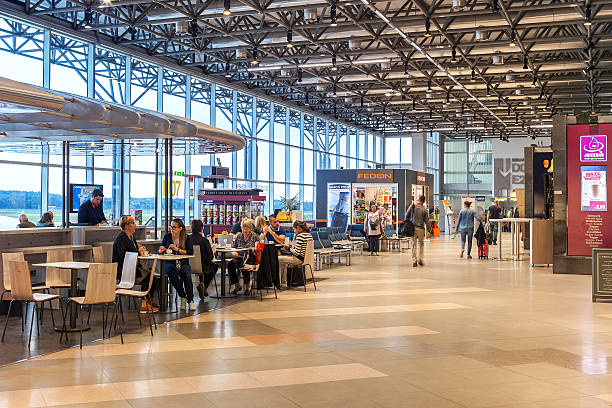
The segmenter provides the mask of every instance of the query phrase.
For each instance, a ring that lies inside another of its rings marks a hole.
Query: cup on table
[[[169,248],[166,249],[166,254],[168,255],[172,255],[173,251],[172,253],[172,250]]]

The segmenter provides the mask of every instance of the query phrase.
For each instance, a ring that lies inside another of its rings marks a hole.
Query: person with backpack
[[[380,243],[380,237],[382,233],[384,226],[384,220],[382,214],[383,209],[376,206],[378,205],[371,205],[371,212],[366,215],[364,222],[364,228],[368,241],[370,256],[374,255],[378,255]]]
[[[416,202],[409,209],[406,214],[406,219],[411,221],[414,227],[414,232],[412,236],[412,247],[413,267],[417,267],[419,265],[424,266],[424,241],[429,221],[429,214],[428,209],[424,207],[425,198],[422,194]],[[418,254],[417,251],[417,243],[418,245]]]

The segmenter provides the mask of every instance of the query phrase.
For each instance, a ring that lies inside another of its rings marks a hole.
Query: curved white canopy
[[[4,78],[0,78],[0,142],[9,141],[19,142],[38,141],[105,142],[126,139],[147,139],[170,138],[187,143],[198,153],[217,153],[238,151],[244,147],[245,142],[243,138],[236,134],[191,120],[175,116],[133,107],[128,107],[36,87]]]

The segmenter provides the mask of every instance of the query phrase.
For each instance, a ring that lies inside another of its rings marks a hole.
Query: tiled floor
[[[612,304],[591,304],[591,277],[566,275],[553,276],[549,268],[530,268],[527,262],[459,259],[456,241],[444,239],[427,243],[425,267],[413,268],[409,253],[395,253],[374,257],[354,257],[352,267],[338,266],[318,272],[318,289],[282,291],[277,300],[270,296],[261,303],[258,298],[232,303],[217,303],[215,310],[193,315],[179,315],[176,320],[160,325],[152,339],[144,328],[126,334],[123,346],[116,337],[87,344],[82,351],[74,347],[0,367],[0,408],[59,406],[98,407],[303,407],[418,407],[422,408],[487,407],[551,408],[612,406]]]

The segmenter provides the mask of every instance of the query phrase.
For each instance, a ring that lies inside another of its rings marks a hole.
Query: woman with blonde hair
[[[263,232],[266,225],[265,217],[264,217],[260,215],[255,218],[254,223],[254,231],[257,235],[261,235]]]

